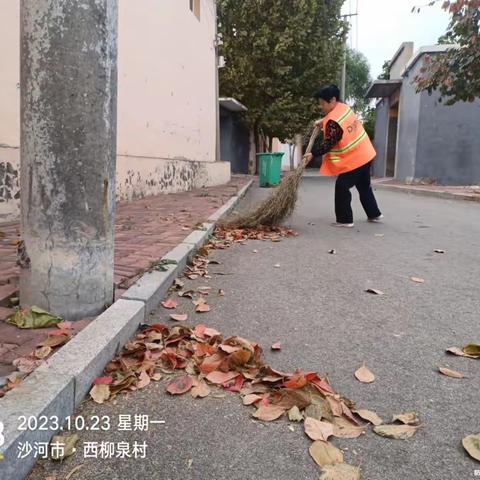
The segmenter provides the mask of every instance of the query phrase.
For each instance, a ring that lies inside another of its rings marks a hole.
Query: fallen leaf
[[[106,376],[102,377],[98,377],[93,380],[92,384],[95,385],[108,385],[112,384],[113,380],[114,379],[110,376]]]
[[[459,378],[465,378],[465,375],[457,371],[449,369],[450,368],[440,367],[439,368],[440,373],[449,377],[461,379]]]
[[[384,234],[381,234],[377,233],[373,236],[380,238],[384,237]]]
[[[70,340],[71,337],[67,335],[53,335],[50,333],[48,337],[43,341],[41,345],[45,347],[57,347],[66,343]]]
[[[354,374],[357,379],[358,380],[363,383],[372,383],[375,379],[375,377],[373,373],[364,365],[358,369]]]
[[[193,299],[194,293],[196,293],[192,290],[191,290],[183,292],[183,291],[178,292],[178,296],[188,298]]]
[[[434,252],[437,253],[442,254],[446,253],[446,251],[442,249],[435,249]]]
[[[180,280],[181,279],[176,278],[174,282],[174,287],[175,285],[176,289],[182,289],[185,284],[186,283]]]
[[[360,468],[348,464],[342,463],[336,463],[338,464],[326,466],[322,470],[322,474],[319,480],[360,480]]]
[[[475,435],[470,435],[466,437],[461,441],[463,446],[470,456],[480,462],[480,433]]]
[[[371,423],[376,426],[380,425],[384,422],[383,421],[375,412],[369,410],[363,409],[359,409],[361,410],[355,410],[353,411],[363,419]]]
[[[190,392],[193,398],[197,398],[198,397],[203,398],[209,395],[211,391],[210,387],[209,387],[203,379],[199,380],[196,380],[194,385]]]
[[[360,426],[353,425],[350,421],[345,418],[341,417],[335,417],[333,421],[333,436],[340,438],[348,438],[350,439],[357,438],[364,433],[364,427]]]
[[[139,389],[141,389],[145,387],[150,384],[150,377],[145,370],[142,370],[139,376],[139,380],[136,386]]]
[[[272,421],[277,419],[283,415],[285,411],[285,409],[281,407],[273,405],[261,405],[252,416],[256,418],[263,421]]]
[[[34,352],[35,357],[39,359],[41,359],[45,358],[52,352],[52,348],[49,346],[41,346],[43,347],[36,348]]]
[[[276,264],[275,263],[274,268],[280,268],[280,264]]]
[[[231,380],[240,375],[240,373],[236,372],[229,372],[213,371],[206,376],[206,379],[210,382],[216,384],[223,384]]]
[[[171,299],[167,299],[167,300],[161,302],[164,308],[169,309],[173,309],[177,307],[177,303],[175,300]]]
[[[94,385],[92,389],[90,391],[90,395],[93,400],[97,403],[102,404],[107,400],[109,399],[110,395],[110,389],[109,385],[105,384],[97,384],[99,385]]]
[[[53,436],[51,442],[50,441],[51,453],[50,458],[54,460],[62,460],[67,457],[71,456],[76,451],[75,446],[79,439],[79,437],[76,433],[71,435],[59,436]]]
[[[324,422],[310,417],[305,418],[304,426],[305,432],[311,439],[315,441],[319,440],[323,441],[327,441],[329,437],[333,435],[334,428],[332,424],[328,422]]]
[[[299,409],[298,406],[294,405],[289,411],[288,409],[288,416],[290,421],[300,422],[303,421],[304,418]]]
[[[277,342],[272,345],[271,344],[271,349],[274,350],[280,350],[281,348],[281,342]]]
[[[415,434],[419,427],[411,425],[380,425],[373,428],[374,432],[381,436],[394,439],[401,439],[403,440],[411,437]]]
[[[7,320],[7,323],[13,324],[22,329],[33,329],[44,328],[54,326],[63,321],[62,317],[58,317],[36,306],[32,306],[29,310],[19,310]]]
[[[467,355],[477,358],[480,358],[480,345],[471,343],[463,347],[463,352]]]
[[[415,412],[409,412],[407,413],[398,415],[394,415],[392,419],[392,422],[398,421],[404,424],[409,425],[415,425],[419,423],[418,417],[417,416]]]
[[[332,249],[327,252],[330,254],[334,254],[332,255],[336,254],[336,250],[334,249]]]
[[[30,373],[45,361],[42,359],[36,359],[25,357],[20,357],[12,360],[12,365],[16,367],[19,372],[24,373]]]
[[[415,282],[416,283],[423,283],[426,281],[422,278],[418,277],[410,277],[411,281]]]
[[[191,467],[193,463],[193,459],[188,459],[187,462],[187,470],[191,469]]]
[[[75,467],[66,475],[65,480],[71,480],[69,479],[73,477],[72,476],[82,468],[83,468],[83,464],[80,464]]]
[[[316,441],[309,447],[309,452],[314,461],[320,466],[323,467],[339,463],[343,463],[344,457],[342,451],[328,442],[320,441]]]
[[[60,329],[72,329],[73,327],[73,322],[69,321],[63,321],[55,325]]]
[[[170,319],[176,321],[185,321],[188,319],[188,315],[186,314],[170,314]]]
[[[475,356],[466,354],[463,350],[457,347],[451,347],[446,350],[449,353],[459,356],[470,358],[478,358]]]
[[[167,388],[167,392],[173,395],[178,395],[183,394],[189,391],[193,386],[193,378],[189,375],[184,375],[174,379],[168,384]]]
[[[221,296],[225,296],[225,291],[223,289],[219,289],[218,291],[218,295]]]
[[[382,291],[377,289],[369,288],[365,290],[368,293],[376,295],[383,295],[386,294]]]
[[[333,421],[333,415],[330,415],[330,418],[327,418],[328,416],[325,411],[325,400],[323,405],[316,404],[312,404],[306,407],[304,411],[305,418],[306,417],[310,417],[319,420],[323,420],[321,419],[325,418],[330,421]]]
[[[255,249],[251,252],[254,253],[258,253],[258,250]]]
[[[254,393],[252,393],[244,396],[242,400],[243,405],[250,405],[257,402],[257,401],[262,400],[263,397]]]
[[[210,311],[210,307],[208,304],[204,303],[203,303],[196,306],[196,312],[201,313],[205,313]]]

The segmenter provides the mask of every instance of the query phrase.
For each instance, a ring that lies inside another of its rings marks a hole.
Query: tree
[[[443,1],[442,8],[452,14],[446,34],[441,37],[440,42],[455,45],[444,53],[426,57],[425,62],[419,73],[415,78],[414,82],[418,91],[426,90],[430,93],[438,89],[446,104],[450,105],[460,101],[474,101],[480,94],[480,0]],[[438,2],[430,2],[430,6]]]
[[[390,78],[390,62],[389,60],[385,60],[382,66],[382,72],[378,77],[379,80],[389,80]]]
[[[295,133],[302,131],[318,116],[317,105],[311,94],[321,85],[338,81],[342,58],[342,36],[346,26],[339,15],[343,0],[318,1],[314,0],[218,0],[219,28],[224,43],[221,52],[226,58],[226,67],[221,71],[220,84],[222,95],[235,97],[247,106],[246,121],[254,130],[257,144],[261,132],[270,137],[292,138]]]
[[[365,95],[371,83],[370,67],[366,57],[362,53],[348,47],[347,52],[346,77],[346,100],[353,102],[354,109],[361,115],[362,115],[368,106],[368,102],[365,98]]]

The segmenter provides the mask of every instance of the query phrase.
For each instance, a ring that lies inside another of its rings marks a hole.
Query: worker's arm
[[[326,126],[326,132],[324,132],[324,138],[322,142],[318,147],[314,147],[311,154],[306,155],[307,163],[311,161],[314,156],[319,156],[323,155],[327,153],[334,148],[337,143],[342,139],[343,135],[343,131],[339,124],[333,120],[329,120]]]

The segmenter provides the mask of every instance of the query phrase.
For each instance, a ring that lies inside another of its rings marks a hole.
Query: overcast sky
[[[420,13],[410,13],[414,5],[428,4],[428,0],[345,0],[343,13],[354,12],[358,1],[358,17],[352,17],[352,29],[349,44],[366,55],[370,63],[372,77],[376,78],[381,71],[383,62],[392,57],[402,42],[407,41],[413,41],[415,50],[422,46],[435,44],[439,36],[444,33],[448,24],[449,17],[441,8],[439,3],[435,6],[422,8]]]

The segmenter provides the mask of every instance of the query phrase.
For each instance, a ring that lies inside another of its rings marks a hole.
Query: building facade
[[[119,0],[117,140],[117,169],[116,188],[118,200],[128,200],[146,196],[226,183],[230,178],[230,163],[220,161],[217,151],[218,113],[216,36],[216,0]],[[20,135],[20,87],[19,83],[20,57],[20,0],[0,0],[0,56],[1,60],[0,77],[0,221],[15,219],[19,215]]]
[[[370,98],[377,98],[376,110],[375,143],[377,154],[374,164],[374,175],[378,177],[390,177],[403,182],[423,182],[447,185],[471,185],[480,183],[480,138],[476,132],[480,123],[480,100],[471,103],[461,102],[448,106],[441,102],[439,92],[417,92],[413,80],[420,72],[426,56],[440,55],[453,46],[439,45],[424,47],[413,54],[413,43],[409,42],[403,44],[392,59],[390,66],[390,79],[374,81],[366,96]]]

